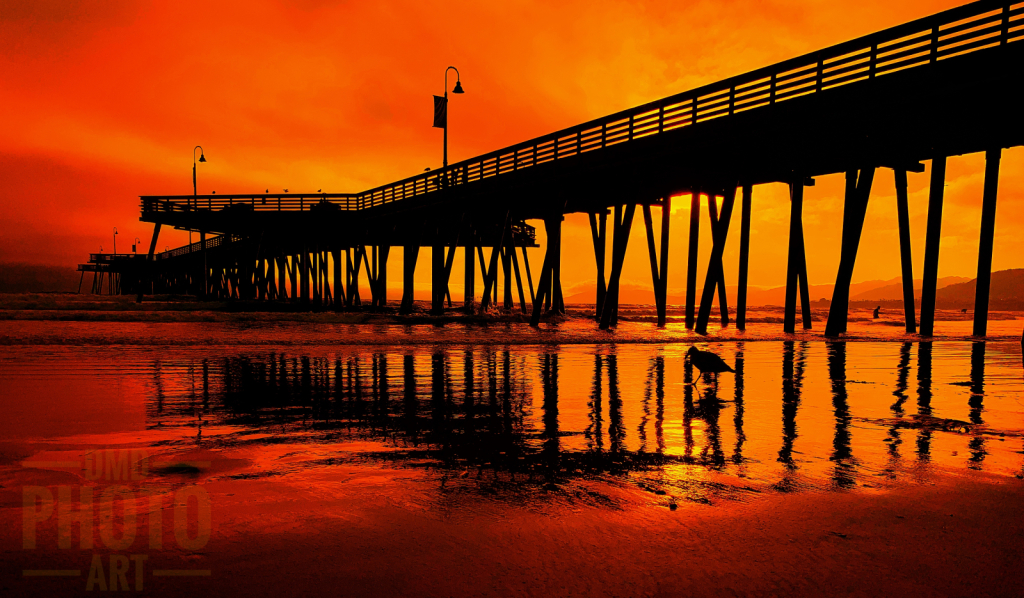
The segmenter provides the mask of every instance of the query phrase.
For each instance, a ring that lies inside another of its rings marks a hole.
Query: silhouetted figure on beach
[[[876,306],[873,311],[873,319],[878,319],[879,317],[880,310],[881,306]]]
[[[718,356],[711,352],[701,351],[696,348],[691,346],[684,359],[688,359],[692,365],[700,371],[698,378],[691,384],[695,384],[702,378],[705,373],[713,373],[715,376],[715,381],[717,384],[717,374],[723,372],[734,372],[735,370],[728,365]]]

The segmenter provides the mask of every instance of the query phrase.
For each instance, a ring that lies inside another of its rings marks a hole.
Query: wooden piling
[[[944,191],[946,156],[942,154],[938,154],[933,158],[930,178],[929,205],[927,221],[922,290],[920,332],[921,336],[929,337],[933,335],[939,252]]]
[[[752,186],[748,184],[742,187],[740,245],[737,300],[736,327],[740,330],[745,330],[745,322],[748,278],[750,225],[752,196]]]
[[[596,302],[595,311],[595,318],[600,320],[606,293],[605,267],[607,239],[606,232],[607,210],[603,210],[598,214],[592,213],[588,215],[591,229],[597,270]]]
[[[334,311],[341,311],[346,301],[343,281],[341,251],[338,247],[332,251],[334,286],[335,290],[333,300],[333,305]]]
[[[718,225],[712,229],[713,246],[708,270],[702,294],[701,302],[694,329],[701,334],[706,334],[708,322],[714,298],[717,276],[715,272],[714,264],[721,264],[723,251],[727,241],[728,232],[736,194],[736,185],[730,185],[726,190]]]
[[[431,249],[431,280],[432,300],[431,313],[434,315],[442,315],[444,310],[444,301],[447,285],[444,279],[444,245],[436,242]]]
[[[996,148],[986,151],[986,166],[984,186],[977,275],[976,280],[976,292],[974,312],[973,332],[974,336],[982,337],[987,334],[987,325],[993,251],[996,206],[1001,148]]]
[[[411,313],[414,299],[414,273],[419,251],[419,245],[410,246],[406,244],[403,251],[403,296],[400,308],[400,313],[406,314]]]
[[[468,314],[474,313],[475,293],[475,235],[471,234],[464,248],[464,311]]]
[[[601,316],[600,329],[605,330],[617,323],[617,318],[619,291],[619,285],[623,264],[628,244],[628,240],[635,211],[636,205],[631,203],[626,205],[624,210],[622,206],[615,206],[613,229],[613,245],[612,266],[605,303]]]
[[[802,260],[799,254],[802,225],[803,179],[797,177],[797,181],[790,184],[791,204],[791,212],[787,266],[786,288],[784,314],[784,332],[789,333],[795,332],[795,321],[798,280]]]
[[[912,255],[910,235],[907,171],[903,169],[894,169],[896,193],[901,262],[901,270],[905,319],[905,328],[907,333],[915,333],[917,329]]]
[[[140,282],[137,298],[137,304],[142,302],[144,292],[150,281],[152,264],[161,228],[161,223],[154,224],[154,231],[151,240],[150,248],[143,268],[141,277],[144,282]]]
[[[856,171],[847,171],[846,197],[844,201],[844,213],[840,261],[826,325],[825,336],[834,337],[847,331],[850,288],[871,189],[875,168],[870,166]]]
[[[695,311],[698,247],[699,249],[699,232],[700,198],[699,188],[695,187],[692,192],[691,200],[688,253],[687,261],[685,324],[687,329],[693,329],[695,324]]]
[[[716,287],[718,292],[721,326],[726,327],[729,323],[729,316],[723,264],[720,259],[719,261],[710,263],[709,267],[715,270],[716,280]],[[709,217],[713,237],[719,225],[717,210],[717,196],[713,194],[708,194],[709,206]]]
[[[660,289],[660,309],[658,309],[658,327],[662,327],[666,326],[667,312],[668,265],[671,212],[671,195],[666,195],[663,200],[662,205],[662,222],[661,237],[660,270],[659,279]]]

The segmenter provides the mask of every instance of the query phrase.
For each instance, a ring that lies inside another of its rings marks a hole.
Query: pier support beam
[[[445,273],[445,252],[443,244],[437,243],[431,247],[431,277],[432,281],[431,286],[432,295],[431,312],[434,315],[442,315],[444,310],[444,301],[447,288],[447,280],[444,275]]]
[[[464,269],[465,273],[464,286],[464,311],[468,314],[474,313],[475,303],[475,233],[470,235],[464,249]]]
[[[784,333],[795,333],[796,308],[797,292],[799,291],[802,305],[803,327],[807,329],[811,328],[809,306],[809,292],[806,271],[806,259],[802,221],[802,212],[804,185],[803,177],[798,177],[797,182],[790,183],[791,203],[791,217],[787,266],[787,274],[786,295],[784,313]]]
[[[344,291],[342,268],[341,249],[334,249],[332,253],[333,265],[334,289],[334,298],[333,307],[335,311],[340,311],[345,303],[346,299]]]
[[[697,264],[699,241],[700,188],[694,188],[691,197],[689,236],[687,263],[685,322],[687,329],[693,329],[695,321],[696,282],[698,265]]]
[[[503,279],[503,310],[510,313],[513,309],[514,300],[512,278],[512,255],[510,250],[511,242],[511,236],[510,232],[507,228],[504,234],[504,243],[501,249],[501,259]]]
[[[740,330],[745,330],[745,323],[749,259],[749,247],[752,189],[752,185],[744,185],[742,189],[741,212],[740,247],[738,281],[736,327]]]
[[[722,257],[726,243],[736,192],[736,185],[730,185],[725,192],[719,224],[712,229],[713,246],[705,283],[703,288],[700,306],[694,329],[701,334],[706,334],[716,288],[716,279],[718,275],[715,267],[716,263],[721,268]]]
[[[913,333],[917,332],[912,253],[911,248],[907,183],[907,171],[903,169],[895,169],[894,172],[897,202],[898,221],[901,257],[901,269],[906,332]]]
[[[643,212],[647,237],[649,255],[656,306],[658,326],[664,328],[666,320],[668,248],[671,198],[666,196],[662,201],[661,248],[659,262],[654,235],[651,210],[649,205],[643,205]]]
[[[556,217],[545,220],[545,227],[548,238],[548,245],[553,250],[551,266],[552,271],[551,292],[550,296],[551,302],[550,313],[563,314],[565,313],[561,283],[560,269],[561,259],[561,239],[562,223],[564,216],[560,214]]]
[[[387,306],[387,265],[390,253],[391,245],[387,244],[380,246],[376,253],[376,263],[374,275],[375,287],[374,297],[375,307],[384,308]]]
[[[536,327],[539,323],[540,317],[546,301],[548,301],[552,312],[564,313],[564,306],[562,302],[560,282],[560,269],[558,265],[560,258],[560,233],[563,216],[559,214],[544,220],[547,239],[545,257],[538,283],[538,289],[533,304],[533,310],[530,325]],[[496,266],[492,259],[492,268]]]
[[[525,245],[521,249],[523,260],[523,264],[527,279],[527,285],[529,289],[531,304],[532,305],[536,300],[533,281],[527,252]],[[524,312],[527,310],[524,306]]]
[[[142,273],[137,296],[137,303],[141,303],[145,289],[150,283],[152,263],[161,227],[161,223],[156,223],[151,241],[150,247]]]
[[[716,274],[716,285],[718,293],[721,325],[725,328],[729,323],[729,315],[724,273],[724,268],[721,260],[709,264],[709,268],[715,270]],[[719,225],[718,215],[717,196],[709,193],[709,218],[713,237]]]
[[[978,267],[976,281],[976,292],[974,313],[973,332],[974,336],[984,337],[987,333],[987,326],[993,250],[996,206],[1001,148],[996,148],[986,152],[986,163],[979,248]]]
[[[303,245],[299,266],[300,268],[300,287],[301,303],[305,306],[309,306],[311,299],[311,293],[310,276],[311,272],[309,247]]]
[[[419,252],[419,245],[412,246],[406,245],[403,251],[403,296],[400,308],[400,313],[405,314],[411,313],[414,299],[414,273]]]
[[[600,321],[600,328],[606,331],[609,327],[617,324],[617,319],[619,292],[619,284],[624,260],[628,244],[628,240],[636,208],[636,204],[626,204],[625,209],[621,206],[615,206],[613,226],[613,244],[612,267],[609,279],[608,289]]]
[[[505,243],[506,234],[509,228],[510,213],[506,213],[501,229],[502,233],[498,243],[492,249],[490,256],[489,263],[484,270],[484,288],[483,297],[481,303],[481,311],[486,311],[492,303],[497,304],[498,257],[500,257],[501,249]],[[484,261],[482,249],[480,249],[481,268],[484,268]]]
[[[594,248],[597,271],[596,303],[595,314],[596,319],[600,320],[607,291],[606,285],[605,268],[607,240],[607,210],[603,210],[599,213],[589,213],[589,220]]]
[[[203,270],[202,283],[203,284],[201,298],[206,299],[209,289],[207,257],[207,247],[206,232],[201,230],[200,237],[202,258],[201,258]]]
[[[841,256],[824,336],[835,337],[847,331],[850,288],[872,184],[875,168],[869,167],[856,171],[847,171],[846,176],[846,196],[844,200],[844,214],[841,247]]]
[[[518,259],[516,255],[515,247],[510,237],[510,241],[507,250],[511,256],[512,266],[515,276],[516,285],[518,292],[520,311],[522,314],[526,314],[528,310],[525,297],[521,272]],[[531,288],[531,297],[533,292]]]
[[[933,335],[939,252],[944,191],[946,156],[939,154],[932,159],[924,262],[921,308],[921,317],[920,332],[921,336],[929,337]]]

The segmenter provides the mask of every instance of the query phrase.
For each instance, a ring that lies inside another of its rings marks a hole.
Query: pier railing
[[[452,187],[520,171],[719,118],[856,83],[930,65],[959,56],[1001,46],[1024,39],[1024,2],[981,0],[795,58],[514,145],[448,166],[448,170],[428,172],[357,194],[142,196],[143,212],[157,212],[201,210],[300,211],[321,209],[350,210],[365,209]]]

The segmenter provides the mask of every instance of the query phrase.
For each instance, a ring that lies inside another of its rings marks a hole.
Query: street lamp
[[[113,253],[116,258],[117,253],[116,250],[116,237],[118,233],[117,228],[113,226],[113,245],[114,249]]]
[[[137,245],[140,244],[140,240],[137,236],[135,239],[135,243],[133,243],[132,248],[133,253],[137,253]]]
[[[444,132],[443,166],[446,171],[448,163],[447,153],[448,138],[447,115],[448,96],[447,79],[448,71],[455,70],[457,77],[457,81],[452,91],[453,94],[463,94],[464,91],[461,85],[460,75],[458,69],[453,66],[449,66],[445,72],[445,83],[444,108],[442,125]],[[437,126],[437,120],[435,117],[435,126]]]
[[[197,195],[196,166],[195,152],[198,148],[200,155],[198,162],[204,163],[206,162],[203,149],[197,145],[193,151],[194,164],[193,165],[193,186],[194,194],[193,209],[198,207]],[[190,246],[192,242],[192,232],[190,228],[189,232]]]
[[[194,196],[197,195],[196,174],[196,160],[194,154],[196,150],[200,150],[200,156],[198,162],[202,163],[206,162],[202,147],[197,145],[193,151],[194,162],[193,167],[193,180]]]

